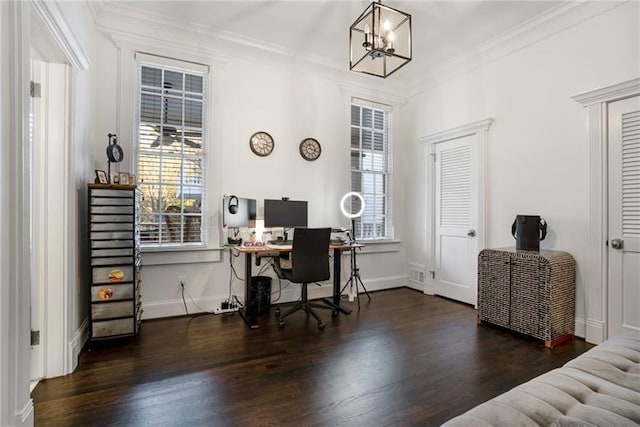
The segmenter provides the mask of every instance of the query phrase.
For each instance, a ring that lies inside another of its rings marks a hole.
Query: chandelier
[[[350,70],[385,78],[390,75],[409,62],[412,58],[411,15],[384,5],[379,0],[371,3],[350,27]]]

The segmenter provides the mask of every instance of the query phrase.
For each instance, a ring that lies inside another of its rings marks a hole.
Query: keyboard
[[[290,250],[292,249],[292,245],[280,244],[275,244],[267,243],[265,246],[270,249],[279,250]]]
[[[293,240],[272,240],[267,242],[267,246],[291,246],[293,242],[291,241]]]

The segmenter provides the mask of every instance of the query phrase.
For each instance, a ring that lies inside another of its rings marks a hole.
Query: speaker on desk
[[[251,300],[247,302],[251,309],[256,315],[267,314],[270,308],[271,290],[271,282],[272,278],[268,276],[253,276],[251,280]]]

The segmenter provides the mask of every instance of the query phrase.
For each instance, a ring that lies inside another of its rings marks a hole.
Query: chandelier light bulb
[[[391,26],[390,22],[388,21],[390,20],[385,20],[383,24],[383,30],[386,31],[390,30]]]
[[[363,47],[368,50],[372,49],[371,48],[371,35],[370,28],[367,23],[366,25],[365,23],[364,30],[364,40]]]

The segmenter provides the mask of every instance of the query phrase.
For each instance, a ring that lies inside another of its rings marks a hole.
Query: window
[[[146,55],[137,55],[138,87],[138,104],[136,118],[139,187],[141,192],[140,210],[141,216],[141,245],[146,246],[186,246],[203,244],[203,221],[205,210],[204,196],[206,189],[205,175],[206,155],[204,143],[207,139],[205,124],[205,115],[207,104],[206,94],[208,70],[203,66],[164,59]]]
[[[365,208],[362,216],[356,220],[355,234],[357,239],[375,239],[392,238],[391,207],[391,172],[390,161],[391,157],[390,122],[391,113],[387,107],[357,100],[353,100],[351,106],[351,190],[361,193],[365,202]],[[351,207],[354,213],[361,209],[357,201]]]

